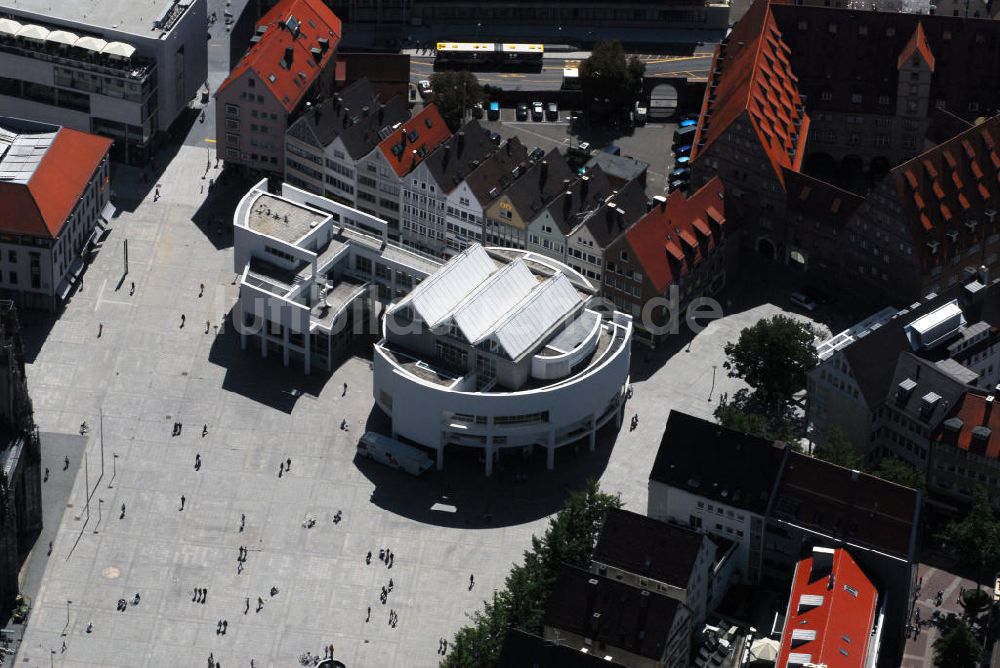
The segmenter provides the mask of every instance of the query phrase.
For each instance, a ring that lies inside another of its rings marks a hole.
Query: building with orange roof
[[[999,387],[985,390],[968,390],[956,404],[948,418],[941,423],[932,436],[930,461],[927,473],[928,489],[934,493],[948,497],[959,503],[971,503],[977,486],[992,491],[1000,484],[1000,407],[996,406]],[[1000,507],[1000,498],[991,492],[990,499],[994,507]]]
[[[109,164],[110,139],[38,122],[4,117],[0,119],[0,208],[4,213],[0,223],[0,253],[5,261],[0,277],[0,294],[24,307],[54,310],[76,283],[84,267],[83,254],[104,230],[106,211],[110,199]]]
[[[618,309],[636,317],[636,338],[652,345],[671,333],[671,317],[694,298],[715,295],[725,286],[727,274],[734,270],[738,255],[738,244],[731,239],[726,219],[726,203],[721,179],[715,177],[688,197],[679,189],[666,197],[656,197],[651,209],[608,247],[605,257],[606,280],[603,287],[604,296],[612,300]],[[645,317],[639,317],[645,304],[664,297],[668,303]],[[662,327],[665,331],[649,330],[650,323]]]
[[[252,172],[283,174],[285,167],[285,134],[289,126],[311,105],[332,93],[335,82],[336,51],[342,35],[340,19],[320,0],[282,0],[260,19],[250,47],[215,93],[217,156],[227,163]]]
[[[845,548],[814,547],[811,555],[797,562],[790,593],[776,666],[792,666],[821,665],[831,668],[867,668],[875,665],[878,659],[882,632],[882,615],[878,590]]]
[[[427,159],[440,146],[452,136],[435,104],[428,104],[418,114],[394,127],[356,166],[357,179],[354,206],[360,210],[382,218],[389,224],[390,238],[399,239],[401,224],[402,185],[415,169]]]

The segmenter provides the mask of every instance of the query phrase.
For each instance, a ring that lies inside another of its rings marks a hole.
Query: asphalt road
[[[554,58],[546,58],[542,72],[475,72],[480,83],[515,90],[549,90],[558,89],[561,83],[564,67],[579,65],[579,58],[566,59]],[[656,77],[677,76],[685,76],[691,78],[705,78],[711,66],[712,52],[705,48],[690,56],[666,56],[643,54],[635,54],[645,62],[647,75]],[[433,72],[434,56],[411,56],[411,81],[415,83],[420,80],[428,79]]]

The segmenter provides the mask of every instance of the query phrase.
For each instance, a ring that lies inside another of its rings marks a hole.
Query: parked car
[[[668,193],[674,192],[675,190],[679,190],[686,191],[688,185],[688,181],[684,179],[673,179],[668,184]]]
[[[687,166],[690,162],[690,157],[685,155],[681,156],[675,158],[675,164],[679,166]]]
[[[529,159],[533,161],[537,161],[542,159],[545,155],[545,151],[539,147],[535,147],[529,154]]]
[[[529,109],[527,103],[519,103],[516,108],[516,120],[521,121],[525,121],[528,119]]]
[[[675,143],[686,143],[690,143],[690,140],[694,138],[697,128],[696,124],[693,124],[677,128],[674,133],[674,139]]]
[[[487,134],[489,140],[494,144],[498,146],[502,143],[502,136],[498,133],[494,131],[488,131]]]
[[[619,156],[621,155],[621,148],[616,145],[610,145],[601,150],[604,152],[612,155]]]
[[[431,85],[429,80],[420,80],[417,85],[419,93],[422,99],[426,99],[432,94],[432,90]]]
[[[696,126],[698,121],[698,116],[689,114],[680,117],[678,127],[683,127]]]
[[[817,308],[817,303],[800,292],[793,292],[790,296],[790,301],[797,306],[811,312]]]
[[[682,180],[686,181],[690,179],[690,168],[685,166],[683,167],[678,167],[671,171],[669,175],[668,174],[670,180]]]
[[[558,108],[557,103],[553,102],[549,102],[546,107],[546,119],[550,121],[557,121],[559,117]]]
[[[589,153],[591,149],[591,145],[589,142],[583,141],[585,142],[581,142],[578,146],[579,150]]]
[[[543,103],[539,101],[532,102],[532,110],[531,112],[532,120],[538,122],[543,120],[544,116],[544,108]]]
[[[685,144],[674,148],[673,153],[675,157],[690,155],[692,148],[692,144]]]
[[[408,86],[408,106],[412,109],[415,105],[418,98],[418,89],[416,85],[411,82]]]
[[[473,118],[478,120],[483,118],[484,114],[484,108],[482,102],[478,102],[473,105],[471,112]]]
[[[832,299],[825,291],[818,287],[811,285],[802,288],[801,293],[818,304],[823,305],[831,303]]]
[[[488,120],[494,121],[499,120],[500,116],[500,106],[498,101],[490,101],[488,107],[487,116]]]

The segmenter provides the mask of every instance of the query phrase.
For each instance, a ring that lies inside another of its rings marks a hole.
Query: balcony
[[[0,53],[7,53],[33,59],[41,60],[55,64],[141,83],[155,70],[155,61],[140,57],[120,58],[62,45],[46,43],[0,34]]]

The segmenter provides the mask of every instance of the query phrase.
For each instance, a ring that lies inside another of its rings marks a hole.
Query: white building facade
[[[482,448],[488,476],[500,449],[545,447],[548,468],[553,468],[557,448],[586,438],[593,450],[596,430],[613,419],[620,426],[623,403],[628,388],[632,318],[616,312],[608,320],[587,306],[595,293],[589,282],[571,269],[548,258],[513,250],[486,251],[476,243],[452,259],[408,296],[385,311],[382,336],[374,351],[374,399],[390,418],[394,437],[404,437],[436,451],[438,468],[442,467],[446,446]]]
[[[233,314],[244,350],[252,341],[265,359],[270,354],[282,355],[282,364],[301,363],[306,374],[315,369],[330,371],[357,336],[373,336],[378,330],[378,316],[383,305],[408,293],[416,284],[439,267],[438,263],[388,242],[385,222],[349,207],[283,184],[281,197],[269,194],[264,179],[243,196],[234,215],[234,268],[239,275],[239,298]]]
[[[115,157],[136,164],[147,164],[159,133],[165,132],[198,93],[207,79],[206,0],[157,0],[152,7],[147,3],[124,3],[111,0],[86,0],[54,3],[47,0],[5,0],[0,3],[0,104],[5,114],[56,124],[115,139]]]

